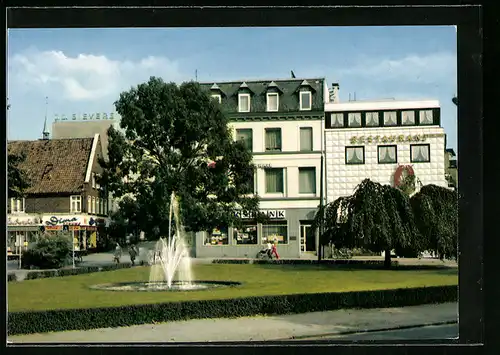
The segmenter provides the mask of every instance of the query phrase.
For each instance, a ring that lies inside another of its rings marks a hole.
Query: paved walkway
[[[74,331],[12,336],[8,336],[8,341],[17,343],[44,342],[72,343],[81,342],[101,343],[112,342],[205,342],[228,341],[254,341],[283,340],[304,337],[330,336],[347,332],[354,332],[450,322],[457,321],[458,303],[443,303],[445,304],[416,306],[412,307],[360,310],[353,309],[267,317],[249,317],[234,319],[204,319],[155,324],[142,325],[119,328],[110,328],[85,331]]]

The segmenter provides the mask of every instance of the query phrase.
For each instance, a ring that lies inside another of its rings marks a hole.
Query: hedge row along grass
[[[319,261],[311,259],[270,259],[214,259],[211,263],[218,264],[258,264],[281,265],[317,265]],[[362,266],[383,266],[385,261],[381,260],[369,260],[347,259],[324,259],[319,262],[320,265],[339,265]],[[391,261],[391,266],[398,266],[400,262],[396,261]]]
[[[458,293],[457,286],[439,286],[431,287],[354,292],[297,294],[291,295],[249,297],[233,299],[204,300],[155,304],[136,305],[88,309],[75,309],[8,313],[8,335],[39,333],[55,331],[80,330],[127,326],[152,323],[205,318],[228,318],[250,316],[262,314],[269,315],[276,315],[333,310],[345,308],[368,308],[399,307],[433,303],[453,302],[457,301]]]
[[[68,276],[85,274],[103,271],[110,271],[120,269],[133,267],[130,263],[121,263],[119,264],[114,264],[106,265],[101,267],[93,266],[83,267],[79,267],[74,269],[70,268],[66,269],[52,270],[28,271],[28,272],[24,280],[31,280],[43,278],[60,277]],[[8,282],[18,281],[16,274],[8,274]]]

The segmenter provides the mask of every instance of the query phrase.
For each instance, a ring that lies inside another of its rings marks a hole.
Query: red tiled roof
[[[25,193],[30,194],[67,193],[77,193],[81,192],[84,184],[87,167],[92,148],[93,138],[78,138],[74,139],[62,139],[27,141],[12,141],[8,142],[8,154],[18,154],[23,152],[26,156],[25,160],[19,167],[25,170],[30,179],[30,187]]]

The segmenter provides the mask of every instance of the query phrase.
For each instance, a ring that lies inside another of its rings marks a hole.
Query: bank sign
[[[284,219],[286,218],[286,214],[285,210],[261,210],[259,211],[268,217],[268,218],[273,219]],[[253,219],[255,216],[251,213],[247,213],[240,211],[238,211],[234,214],[238,217],[242,219]]]

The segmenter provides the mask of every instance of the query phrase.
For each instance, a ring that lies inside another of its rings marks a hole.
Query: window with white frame
[[[243,93],[238,95],[238,108],[239,112],[250,112],[250,94]]]
[[[284,193],[284,168],[269,168],[265,170],[266,193]]]
[[[300,110],[311,110],[312,108],[312,95],[311,91],[301,91],[300,94],[299,99],[300,97]]]
[[[397,163],[397,146],[395,145],[387,145],[385,146],[378,146],[378,163],[380,164]]]
[[[276,242],[279,244],[288,244],[288,228],[287,221],[269,221],[268,224],[262,224],[262,244],[266,244],[269,242],[273,243]]]
[[[87,196],[87,213],[90,214],[92,210],[92,207],[91,196]]]
[[[241,141],[245,146],[247,150],[252,151],[253,149],[253,132],[251,128],[247,129],[247,128],[243,129],[236,129],[236,139],[237,141]]]
[[[366,126],[369,127],[375,127],[379,126],[379,113],[377,112],[366,112],[365,116]]]
[[[213,94],[212,93],[211,98],[215,100],[220,104],[221,102],[221,95],[219,94]]]
[[[384,126],[393,126],[397,125],[397,113],[394,111],[390,111],[388,112],[384,112]]]
[[[279,107],[279,97],[278,93],[267,93],[267,111],[272,112],[274,112],[278,111]]]
[[[108,201],[105,197],[105,199],[103,199],[103,214],[106,215],[108,214]]]
[[[265,150],[268,151],[282,151],[281,128],[266,128],[265,131]]]
[[[430,145],[428,144],[416,144],[414,145],[410,145],[410,158],[411,162],[430,162]]]
[[[81,212],[82,199],[81,196],[75,195],[71,196],[70,197],[70,212],[73,213],[77,213]]]
[[[332,113],[330,117],[331,117],[331,127],[333,128],[344,127],[344,114],[342,113]]]
[[[23,198],[11,198],[10,201],[11,213],[21,213],[25,212],[25,199]]]
[[[361,113],[349,113],[348,116],[348,127],[361,127]]]
[[[345,163],[350,165],[353,164],[364,164],[365,162],[365,156],[364,147],[362,146],[350,146],[345,148]]]
[[[402,116],[401,114],[402,120],[402,125],[415,125],[415,111],[402,111]]]
[[[96,199],[93,195],[92,197],[92,214],[95,214],[96,212]]]
[[[98,196],[96,199],[96,210],[97,214],[99,214],[100,216],[101,212],[101,200]]]
[[[433,111],[431,110],[423,110],[419,112],[419,123],[423,125],[432,125],[433,123]]]
[[[313,149],[313,131],[312,127],[301,127],[300,130],[300,151],[312,151]]]
[[[92,172],[91,177],[92,180],[91,183],[92,188],[96,188],[96,177],[94,172]]]
[[[299,170],[299,194],[316,194],[316,167],[300,167]]]

